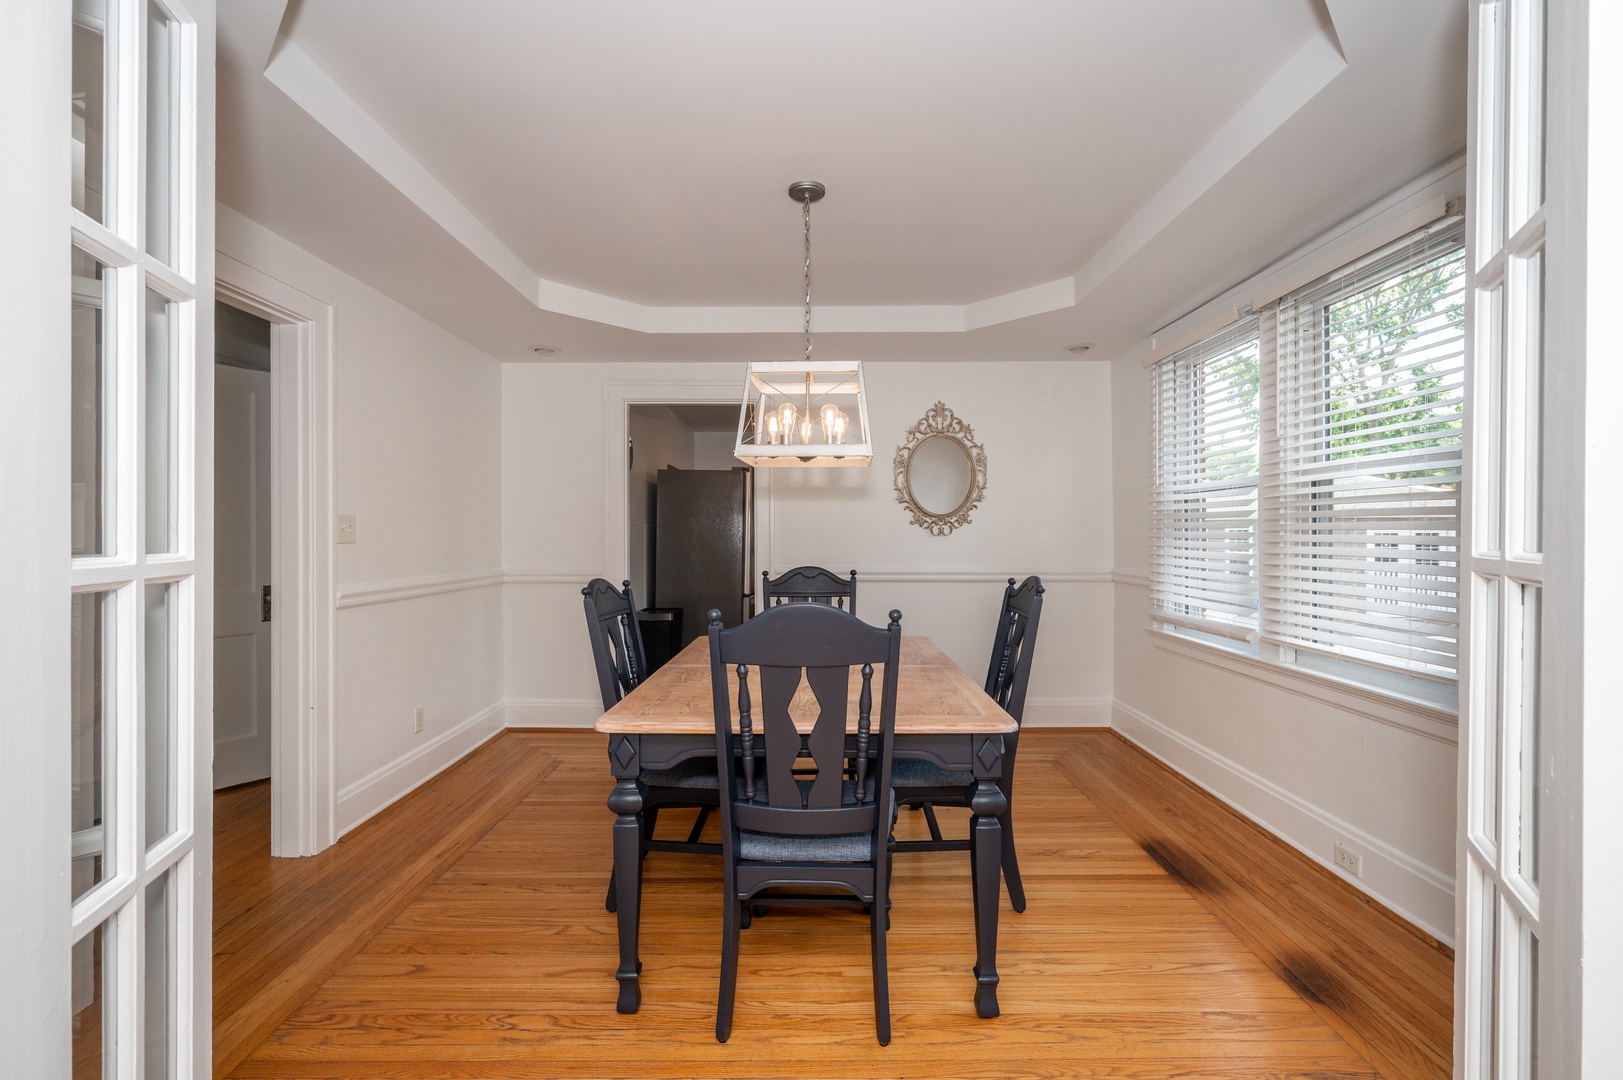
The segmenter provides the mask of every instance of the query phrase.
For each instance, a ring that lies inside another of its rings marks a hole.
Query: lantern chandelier
[[[789,186],[788,195],[803,206],[805,309],[804,318],[805,355],[801,361],[750,361],[747,370],[734,455],[746,464],[759,467],[790,467],[869,466],[873,459],[861,362],[814,360],[811,321],[811,205],[826,194],[823,183],[802,180]]]

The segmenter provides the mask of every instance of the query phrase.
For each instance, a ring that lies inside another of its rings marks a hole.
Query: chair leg
[[[617,912],[616,882],[614,874],[611,870],[605,902],[605,908],[607,912],[612,913]]]
[[[889,915],[880,910],[881,905],[873,905],[870,909],[874,995],[877,1036],[880,1046],[888,1045],[891,1037],[890,1008],[888,992],[888,971],[886,947],[886,931]]]
[[[658,807],[645,809],[643,816],[642,831],[643,848],[642,853],[645,858],[647,852],[646,843],[653,838],[659,812]]]
[[[725,1043],[731,1034],[736,987],[741,918],[745,907],[734,897],[729,896],[724,908],[724,921],[716,1029],[717,1042]]]
[[[933,841],[939,842],[944,840],[932,804],[925,801],[921,806],[926,817]]]
[[[1020,874],[1012,830],[1012,815],[1005,815],[1001,821],[1002,829],[1002,844],[1001,859],[1003,875],[1013,909],[1018,913],[1023,913],[1026,908],[1026,899]]]
[[[711,807],[700,807],[695,822],[687,838],[688,843],[698,843],[711,810]]]

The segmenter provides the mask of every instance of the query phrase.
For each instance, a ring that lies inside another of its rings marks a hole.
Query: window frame
[[[1459,228],[1460,205],[1450,202],[1446,213],[1432,214],[1427,222],[1341,261],[1336,268],[1253,311],[1250,305],[1228,309],[1234,316],[1215,329],[1208,321],[1198,342],[1145,360],[1151,371],[1151,460],[1152,480],[1150,593],[1147,630],[1159,648],[1270,682],[1341,707],[1442,738],[1453,738],[1459,709],[1458,667],[1452,679],[1422,674],[1406,674],[1391,667],[1294,646],[1270,634],[1270,598],[1267,579],[1278,567],[1278,504],[1268,496],[1269,484],[1279,476],[1281,444],[1278,434],[1279,307],[1306,295],[1322,295],[1339,280],[1420,238]],[[1258,326],[1258,497],[1255,521],[1257,631],[1248,641],[1193,625],[1160,605],[1171,588],[1158,539],[1158,485],[1165,456],[1173,447],[1162,443],[1157,389],[1162,366],[1195,356],[1254,320]],[[1461,441],[1469,437],[1469,415],[1467,411]],[[1436,257],[1435,247],[1415,265]]]

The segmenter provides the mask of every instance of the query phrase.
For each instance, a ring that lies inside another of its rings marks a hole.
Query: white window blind
[[[1258,632],[1257,535],[1259,419],[1259,321],[1253,317],[1158,362],[1152,373],[1154,459],[1151,554],[1153,616],[1158,622],[1254,641]]]
[[[1455,217],[1421,231],[1279,301],[1272,401],[1275,440],[1262,487],[1265,522],[1262,584],[1263,636],[1279,644],[1424,676],[1453,679],[1457,674],[1459,597],[1457,545],[1463,412],[1463,227]]]

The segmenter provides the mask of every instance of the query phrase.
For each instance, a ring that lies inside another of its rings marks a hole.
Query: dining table
[[[998,1016],[996,951],[1000,888],[1002,830],[1000,820],[1009,804],[998,783],[1003,769],[1005,737],[1018,731],[1018,723],[928,637],[904,634],[900,647],[893,757],[925,759],[944,769],[972,775],[970,876],[975,928],[974,1005],[980,1018]],[[640,921],[643,784],[640,778],[648,771],[669,769],[688,759],[715,756],[717,749],[708,637],[700,636],[645,679],[595,722],[595,729],[608,737],[607,751],[614,782],[607,805],[614,814],[613,852],[619,949],[617,1011],[634,1014],[640,1006],[638,939]],[[856,754],[858,680],[852,680],[846,753]],[[789,708],[803,732],[817,713],[814,701],[797,699]],[[943,872],[953,873],[950,863],[941,863]]]

